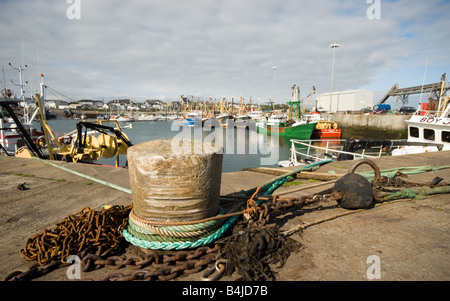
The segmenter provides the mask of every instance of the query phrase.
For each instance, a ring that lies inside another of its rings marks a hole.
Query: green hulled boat
[[[292,120],[285,122],[278,122],[273,123],[268,121],[264,122],[257,123],[257,132],[270,135],[273,134],[278,134],[279,136],[302,140],[309,140],[315,127],[317,123],[305,123],[300,121],[294,122]]]
[[[289,111],[288,115],[276,115],[271,117],[265,121],[261,121],[257,123],[257,132],[260,133],[271,135],[272,133],[284,137],[301,140],[309,140],[316,126],[317,122],[312,122],[302,117],[302,113],[300,110],[300,101],[299,97],[300,93],[299,88],[295,89],[295,84],[292,88],[292,92],[291,99],[288,103],[289,107]],[[293,116],[294,109],[293,111],[294,104],[296,107],[296,116]],[[310,96],[315,92],[315,88],[313,86],[313,91]],[[294,97],[298,100],[293,101]]]

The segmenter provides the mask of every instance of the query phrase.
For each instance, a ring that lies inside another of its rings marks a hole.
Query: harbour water
[[[145,122],[121,122],[122,131],[126,134],[133,144],[136,144],[151,140],[179,137],[185,137],[191,133],[193,137],[201,136],[205,144],[211,142],[220,143],[223,148],[223,161],[222,172],[230,172],[239,171],[245,168],[266,167],[277,167],[278,160],[288,160],[290,153],[290,143],[289,139],[281,137],[274,138],[257,133],[251,129],[236,128],[232,129],[222,128],[213,129],[207,128],[184,128],[178,125],[177,121],[149,121]],[[54,133],[67,133],[76,130],[76,124],[81,120],[63,119],[51,119],[47,121]],[[115,158],[106,159],[102,158],[96,163],[115,165]],[[120,155],[119,160],[119,164],[123,167],[126,163],[126,155]],[[106,125],[115,127],[115,123],[107,122]],[[87,119],[86,122],[95,122],[95,119]],[[126,128],[130,123],[133,128]],[[38,124],[35,125],[39,128]]]

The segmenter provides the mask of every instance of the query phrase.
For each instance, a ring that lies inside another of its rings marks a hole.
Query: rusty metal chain
[[[127,218],[132,205],[126,207],[122,206],[114,206],[106,210],[97,211],[86,207],[75,214],[69,216],[56,224],[54,228],[50,230],[45,229],[27,240],[25,248],[20,251],[20,256],[27,260],[37,260],[40,266],[55,260],[59,260],[63,263],[65,263],[69,255],[77,253],[85,248],[90,247],[102,246],[106,248],[117,246],[121,241],[121,232],[126,226]]]
[[[196,273],[208,267],[217,265],[226,237],[212,247],[207,246],[188,251],[163,251],[147,250],[146,255],[125,256],[122,235],[122,230],[126,227],[132,206],[115,206],[109,209],[97,211],[85,207],[77,213],[68,217],[57,223],[52,230],[44,230],[28,239],[24,249],[20,251],[20,256],[27,260],[34,260],[38,261],[25,272],[16,271],[8,275],[4,280],[13,280],[17,281],[28,280],[47,274],[57,268],[69,265],[66,261],[69,255],[76,254],[80,257],[82,267],[84,272],[99,269],[107,266],[111,269],[129,268],[135,270],[132,274],[113,273],[106,276],[103,280],[116,281],[143,280],[170,280],[182,275]],[[326,195],[315,195],[296,197],[280,197],[276,195],[258,196],[259,189],[250,197],[243,195],[231,195],[220,198],[232,200],[234,205],[241,203],[245,209],[241,212],[249,226],[264,227],[270,222],[271,217],[292,209],[298,209],[313,203],[323,201],[337,201],[343,198],[342,192],[335,191]],[[426,184],[407,182],[398,176],[394,178],[382,177],[376,172],[377,177],[373,180],[372,185],[374,191],[388,187],[439,186],[440,178]],[[357,164],[369,164],[376,170],[377,166],[366,161]]]
[[[276,195],[265,197],[259,198],[259,200],[263,200],[265,201],[259,204],[257,202],[249,200],[247,203],[250,209],[248,210],[250,221],[254,223],[259,226],[263,226],[269,222],[271,216],[293,208],[298,209],[310,204],[326,200],[329,201],[340,199],[342,196],[339,192],[334,192],[333,194],[323,195],[316,195],[296,197],[277,197]]]
[[[193,251],[176,251],[171,254],[169,253],[162,254],[161,251],[149,250],[148,254],[144,256],[135,256],[126,258],[118,257],[111,257],[105,260],[89,255],[86,262],[91,261],[91,264],[98,266],[108,265],[111,269],[119,269],[125,266],[137,270],[127,276],[122,273],[113,273],[106,276],[103,280],[114,281],[147,280],[147,281],[156,280],[165,281],[174,279],[185,274],[191,274],[200,272],[208,266],[216,262],[220,246],[216,245],[213,247],[200,247]]]
[[[409,176],[399,171],[397,173],[394,177],[382,176],[379,168],[376,163],[369,159],[362,159],[354,163],[349,170],[349,173],[354,173],[357,167],[361,165],[366,164],[373,168],[374,174],[374,178],[372,184],[374,190],[378,189],[382,189],[386,187],[407,188],[411,187],[424,186],[434,187],[439,186],[445,186],[449,184],[445,183],[440,183],[443,179],[439,177],[435,177],[430,183],[420,183],[408,181],[403,180],[401,177],[407,177]]]
[[[8,275],[4,280],[29,280],[46,274],[59,267],[67,266],[66,260],[69,255],[76,254],[82,259],[81,263],[84,273],[107,266],[112,269],[131,268],[137,270],[127,276],[122,273],[114,273],[106,276],[103,280],[171,280],[181,275],[199,272],[217,262],[221,247],[218,243],[213,247],[200,247],[195,250],[187,251],[174,251],[170,253],[161,253],[150,249],[145,256],[132,256],[127,258],[117,255],[124,251],[119,245],[122,240],[121,231],[126,226],[131,206],[116,206],[107,210],[97,211],[86,208],[56,224],[55,228],[51,230],[46,230],[28,239],[25,247],[20,253],[22,258],[39,261],[27,271],[23,272],[16,271]],[[323,200],[325,196],[314,195],[297,198],[288,197],[264,196],[258,197],[254,195],[246,201],[249,223],[255,223],[259,226],[264,226],[272,216],[292,208],[300,208],[306,205]],[[330,201],[337,196],[328,195]],[[232,198],[243,199],[241,195]]]
[[[407,188],[412,187],[421,187],[426,186],[430,187],[443,186],[449,185],[448,184],[444,182],[440,182],[441,178],[435,177],[438,179],[435,184],[434,181],[433,181],[429,183],[421,183],[403,180],[401,177],[407,177],[407,175],[401,174],[392,178],[384,176],[373,180],[373,187],[376,189],[381,189],[385,187]]]
[[[63,266],[63,264],[59,261],[53,261],[43,266],[38,263],[35,264],[30,267],[27,271],[23,272],[19,271],[15,271],[11,273],[4,278],[4,281],[25,281],[33,279],[49,273],[59,267]]]

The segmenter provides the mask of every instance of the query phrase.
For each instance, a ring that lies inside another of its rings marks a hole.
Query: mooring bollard
[[[358,161],[350,168],[349,173],[337,180],[332,190],[333,191],[341,192],[343,194],[342,198],[337,203],[342,207],[348,209],[360,209],[369,208],[373,204],[374,194],[371,183],[366,178],[359,174],[354,173],[357,167],[363,164],[368,164],[374,169],[375,179],[380,179],[380,171],[377,165],[372,161],[368,159],[362,159]]]
[[[127,153],[134,214],[140,218],[155,221],[187,221],[198,220],[216,215],[219,211],[221,176],[223,155],[221,148],[201,143],[191,140],[190,147],[184,147],[183,151],[173,151],[171,145],[171,139],[162,139],[140,143],[129,148]]]

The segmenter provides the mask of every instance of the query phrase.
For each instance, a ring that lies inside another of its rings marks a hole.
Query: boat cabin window
[[[442,131],[442,136],[441,138],[442,142],[450,142],[450,132],[446,131]]]
[[[433,140],[434,142],[435,138],[435,131],[431,129],[424,129],[424,139],[429,140]]]
[[[414,137],[418,138],[419,136],[419,129],[416,127],[410,127],[409,132],[410,132],[410,136],[413,137]]]

